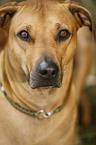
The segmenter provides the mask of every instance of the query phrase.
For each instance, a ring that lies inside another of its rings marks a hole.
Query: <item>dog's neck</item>
[[[70,62],[66,68],[62,83],[63,83],[61,88],[56,88],[47,90],[41,89],[31,89],[28,83],[25,75],[21,68],[20,69],[14,68],[17,66],[18,68],[18,64],[14,64],[14,66],[12,66],[9,58],[8,55],[7,49],[6,49],[2,52],[1,65],[2,70],[1,73],[1,78],[0,78],[5,90],[7,94],[12,100],[20,105],[25,108],[32,110],[45,110],[46,112],[51,111],[52,111],[58,107],[63,104],[63,103],[66,99],[67,96],[66,95],[69,90],[68,89],[70,88],[71,90],[71,86],[69,87],[69,84],[72,85],[71,79],[72,71],[72,61]],[[57,95],[58,94],[60,95]]]

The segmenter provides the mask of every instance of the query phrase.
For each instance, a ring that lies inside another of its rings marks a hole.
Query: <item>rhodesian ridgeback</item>
[[[73,145],[76,138],[76,129],[78,101],[83,84],[91,65],[93,54],[93,42],[92,37],[93,27],[94,27],[92,18],[89,12],[84,8],[76,3],[70,1],[44,0],[32,0],[19,3],[14,2],[10,2],[0,7],[0,26],[2,31],[3,39],[6,35],[5,44],[3,40],[2,50],[0,54],[0,145]]]

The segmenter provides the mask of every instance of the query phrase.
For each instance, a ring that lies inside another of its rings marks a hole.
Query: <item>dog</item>
[[[77,117],[78,103],[80,99],[80,93],[86,77],[90,69],[94,53],[93,46],[94,24],[91,15],[88,10],[77,4],[71,1],[43,0],[31,0],[18,3],[16,2],[10,2],[0,7],[0,30],[3,44],[0,45],[1,50],[0,55],[0,124],[0,145],[66,145],[74,145],[76,138],[76,131]]]

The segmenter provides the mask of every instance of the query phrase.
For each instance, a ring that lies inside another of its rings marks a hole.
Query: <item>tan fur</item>
[[[86,36],[83,35],[86,34],[89,38],[92,34],[87,27],[82,27],[77,36],[77,30],[78,26],[77,22],[69,9],[69,4],[63,3],[59,3],[56,1],[45,1],[42,3],[38,0],[38,2],[30,1],[25,2],[15,5],[9,7],[10,3],[4,7],[4,11],[2,7],[0,13],[5,14],[6,11],[12,11],[9,13],[16,12],[13,16],[10,21],[10,29],[7,25],[8,40],[0,55],[0,79],[8,96],[15,102],[29,110],[45,110],[46,112],[55,110],[58,107],[63,104],[65,100],[69,97],[68,101],[64,108],[58,113],[55,114],[49,118],[41,120],[37,118],[32,117],[22,113],[14,108],[6,99],[3,93],[0,90],[0,145],[64,145],[73,145],[75,137],[75,129],[77,117],[77,111],[78,99],[86,76],[89,69],[90,63],[89,59],[91,59],[92,55],[88,55],[85,53],[93,54],[93,42],[90,37],[90,42],[86,41]],[[26,76],[27,72],[33,73],[34,69],[44,54],[50,57],[59,65],[62,70],[63,74],[62,86],[59,88],[52,88],[48,90],[40,89],[31,89],[27,81]],[[62,29],[67,29],[71,32],[72,36],[65,41],[60,42],[56,41],[56,37],[58,33]],[[34,41],[28,42],[23,41],[15,35],[22,29],[28,30],[30,34]],[[73,70],[73,62],[75,51],[76,53],[76,58],[75,62],[79,65],[75,65],[74,72]],[[61,25],[58,31],[58,23]],[[76,51],[76,45],[78,46]],[[3,20],[3,16],[1,15],[1,16]]]

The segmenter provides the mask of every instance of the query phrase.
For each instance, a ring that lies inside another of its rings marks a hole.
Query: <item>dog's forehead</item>
[[[73,26],[72,23],[74,22],[70,19],[72,19],[72,17],[71,13],[68,8],[66,4],[64,5],[63,3],[63,5],[57,2],[51,3],[52,2],[41,5],[43,4],[40,4],[37,5],[33,3],[28,4],[30,3],[24,5],[20,7],[16,14],[14,19],[17,21],[13,21],[15,25],[15,27],[18,26],[16,27],[20,26],[21,27],[28,24],[31,25],[35,25],[35,23],[37,27],[40,26],[44,25],[45,24],[46,28],[48,24],[53,25],[53,26],[58,23],[61,24],[63,24],[69,27],[69,28]],[[22,20],[23,17],[23,22]]]

